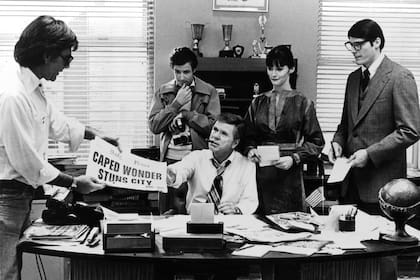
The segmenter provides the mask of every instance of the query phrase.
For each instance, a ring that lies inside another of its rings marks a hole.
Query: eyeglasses
[[[58,55],[62,58],[62,59],[64,63],[64,66],[67,67],[69,66],[73,59],[73,56],[71,55],[65,56],[61,54]]]
[[[360,51],[364,43],[368,42],[370,40],[362,40],[364,41],[352,42],[348,41],[344,43],[345,47],[350,51]]]

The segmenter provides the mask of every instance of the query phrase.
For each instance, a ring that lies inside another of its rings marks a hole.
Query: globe
[[[405,230],[405,225],[407,221],[415,216],[420,203],[420,188],[410,181],[406,179],[394,179],[388,183],[379,190],[379,203],[381,209],[385,215],[395,222],[395,233],[391,234],[385,234],[380,237],[381,240],[397,244],[407,245],[412,244],[418,244],[418,238],[409,235]]]

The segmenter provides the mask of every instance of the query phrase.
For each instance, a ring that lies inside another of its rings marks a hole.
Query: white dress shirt
[[[258,204],[258,200],[256,182],[256,169],[255,164],[250,161],[239,153],[234,150],[228,159],[232,162],[227,167],[222,175],[223,179],[223,188],[222,192],[221,203],[226,202],[233,202],[240,209],[243,214],[252,214],[257,208]],[[189,214],[191,203],[201,203],[207,201],[207,195],[211,188],[213,181],[216,176],[216,169],[212,163],[213,154],[209,149],[203,150],[195,150],[178,162],[169,166],[176,174],[175,183],[168,185],[177,188],[184,182],[188,181],[188,190],[186,200],[186,209]]]
[[[35,187],[42,185],[56,178],[60,172],[47,161],[48,138],[69,144],[72,151],[78,148],[84,137],[85,126],[75,120],[66,117],[60,112],[47,99],[40,86],[41,82],[30,69],[15,64],[7,67],[6,71],[0,75],[0,180],[7,180],[15,179]]]
[[[378,68],[382,62],[385,56],[383,52],[381,52],[377,59],[372,63],[368,69],[369,71],[369,75],[370,79],[372,79],[376,72]],[[367,69],[366,67],[362,65],[361,68],[362,72]]]

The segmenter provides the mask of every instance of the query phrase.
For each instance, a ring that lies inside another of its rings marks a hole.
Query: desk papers
[[[247,244],[236,250],[232,252],[232,255],[239,256],[240,256],[261,257],[271,250],[273,247],[269,245],[251,245]]]
[[[49,245],[61,245],[74,243],[75,244],[79,244],[79,238],[85,234],[86,234],[89,229],[88,225],[50,225],[43,223],[41,219],[39,219],[26,229],[23,235],[24,241],[30,241],[38,244]]]
[[[298,240],[306,238],[310,236],[310,233],[289,233],[276,230],[270,227],[264,222],[251,215],[227,215],[223,217],[217,217],[224,222],[224,230],[229,233],[238,235],[243,237],[250,241],[257,242],[269,243],[273,243],[285,241]],[[230,216],[234,216],[227,218],[224,218]]]
[[[348,173],[351,167],[351,164],[347,162],[348,160],[347,158],[342,157],[338,158],[337,158],[332,169],[329,177],[327,183],[338,183],[343,181]]]
[[[300,212],[287,212],[289,213],[284,213],[268,215],[265,217],[275,225],[275,226],[280,228],[281,230],[294,232],[298,231],[317,232],[319,224],[317,220],[316,220],[314,216],[308,213]]]

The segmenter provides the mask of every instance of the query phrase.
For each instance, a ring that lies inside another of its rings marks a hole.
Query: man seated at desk
[[[243,134],[244,126],[243,120],[240,116],[229,113],[222,113],[218,118],[212,129],[209,139],[209,149],[193,151],[178,162],[168,166],[167,180],[168,186],[177,188],[184,182],[188,182],[188,190],[186,200],[186,207],[188,214],[190,209],[191,203],[213,202],[215,205],[215,212],[226,214],[253,214],[258,205],[258,201],[255,175],[256,169],[254,164],[238,152],[234,150],[238,145]]]

